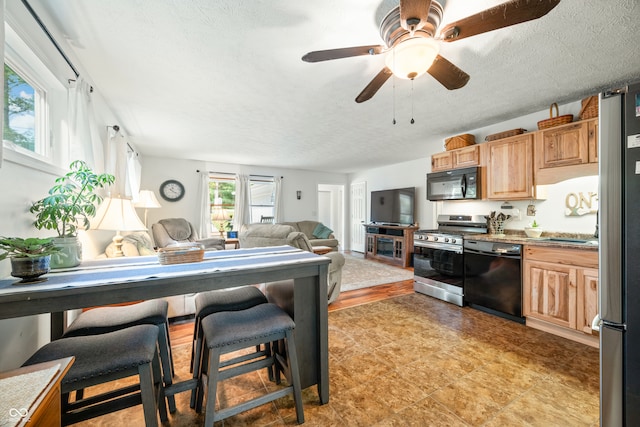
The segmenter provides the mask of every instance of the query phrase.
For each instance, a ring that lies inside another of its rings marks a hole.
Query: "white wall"
[[[142,172],[141,189],[153,190],[159,197],[159,185],[167,179],[175,179],[183,183],[186,190],[184,198],[177,202],[168,202],[159,198],[162,207],[158,209],[150,209],[148,213],[148,223],[152,224],[163,218],[176,217],[183,217],[195,223],[199,219],[198,206],[198,187],[199,181],[197,170],[204,170],[216,172],[277,176],[283,176],[282,189],[282,197],[284,216],[283,221],[318,220],[318,186],[322,184],[345,185],[347,180],[347,175],[291,169],[215,163],[191,160],[178,160],[159,157],[145,156],[141,158]],[[296,194],[298,190],[302,191],[302,198],[297,201]]]
[[[437,214],[458,214],[462,213],[488,215],[492,211],[500,211],[501,202],[481,201],[465,201],[431,202],[426,200],[426,175],[431,169],[429,157],[355,173],[349,176],[349,183],[367,181],[367,191],[370,196],[371,191],[416,186],[416,220],[419,226],[424,229],[437,227]],[[579,233],[591,234],[595,231],[597,200],[593,201],[593,212],[578,217],[565,215],[567,194],[572,194],[588,196],[589,193],[598,193],[598,176],[593,176],[566,181],[558,184],[545,186],[546,200],[533,202],[537,209],[536,220],[548,231]],[[549,117],[549,111],[545,110],[532,114],[478,129],[466,129],[462,127],[458,133],[469,133],[474,135],[477,143],[482,143],[487,135],[516,128],[522,128],[532,131],[537,130],[537,122]],[[521,218],[508,221],[505,225],[506,229],[522,230],[533,219],[526,216],[526,207],[532,201],[519,201],[510,203],[521,211]],[[577,119],[580,109],[580,101],[559,106],[560,114],[573,114]],[[430,149],[429,155],[444,151],[444,141],[438,140],[424,141]],[[367,203],[370,209],[369,196]]]

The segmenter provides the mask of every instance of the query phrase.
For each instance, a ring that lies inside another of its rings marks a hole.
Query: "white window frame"
[[[263,176],[249,176],[249,182],[250,206],[249,206],[251,222],[254,223],[260,222],[260,216],[271,216],[275,217],[276,206],[275,205],[275,192],[276,190],[275,177]],[[253,200],[253,193],[251,188],[253,182],[268,183],[272,183],[271,204],[255,204]]]
[[[231,182],[235,184],[235,178],[232,174],[216,173],[209,173],[209,182]],[[221,205],[216,204],[216,200],[212,201],[214,202],[210,202],[210,207],[209,214],[210,218],[214,217],[213,216],[214,210],[217,206],[223,207]],[[220,232],[212,218],[210,222],[210,228],[213,235]],[[234,219],[228,218],[225,220],[228,221],[232,224]],[[235,203],[232,207],[234,210],[234,216],[235,214]],[[235,193],[234,195],[234,203],[235,201]],[[210,190],[210,196],[211,194],[211,188]],[[229,210],[228,206],[226,209]]]
[[[68,166],[69,160],[69,148],[67,124],[68,89],[53,73],[50,69],[36,54],[41,50],[37,48],[32,49],[18,34],[9,22],[5,22],[5,44],[4,61],[29,84],[33,87],[38,94],[35,101],[36,119],[35,128],[36,152],[31,151],[7,141],[3,141],[3,154],[4,160],[24,166],[58,175],[64,172]],[[52,130],[51,123],[58,123],[57,128]]]

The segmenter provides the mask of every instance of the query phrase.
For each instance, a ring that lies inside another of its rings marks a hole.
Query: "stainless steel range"
[[[438,215],[438,230],[419,230],[414,233],[414,291],[422,293],[460,306],[464,305],[463,292],[464,265],[463,260],[463,234],[486,233],[487,229],[486,218],[482,215]]]

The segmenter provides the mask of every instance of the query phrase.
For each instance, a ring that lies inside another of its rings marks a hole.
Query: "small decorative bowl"
[[[539,227],[525,227],[524,230],[527,237],[534,238],[539,238],[543,232],[543,229]]]

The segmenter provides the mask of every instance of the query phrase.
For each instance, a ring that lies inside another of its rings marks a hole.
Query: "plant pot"
[[[527,237],[534,238],[539,238],[543,232],[543,229],[539,227],[525,227],[524,231],[527,236]]]
[[[42,257],[11,257],[11,263],[12,269],[11,276],[23,279],[18,283],[31,283],[43,281],[48,279],[39,277],[50,271],[50,264],[51,256],[47,255]]]
[[[51,256],[51,269],[75,267],[80,264],[82,260],[82,245],[78,237],[57,237],[53,239],[56,247],[60,248],[60,252]]]

